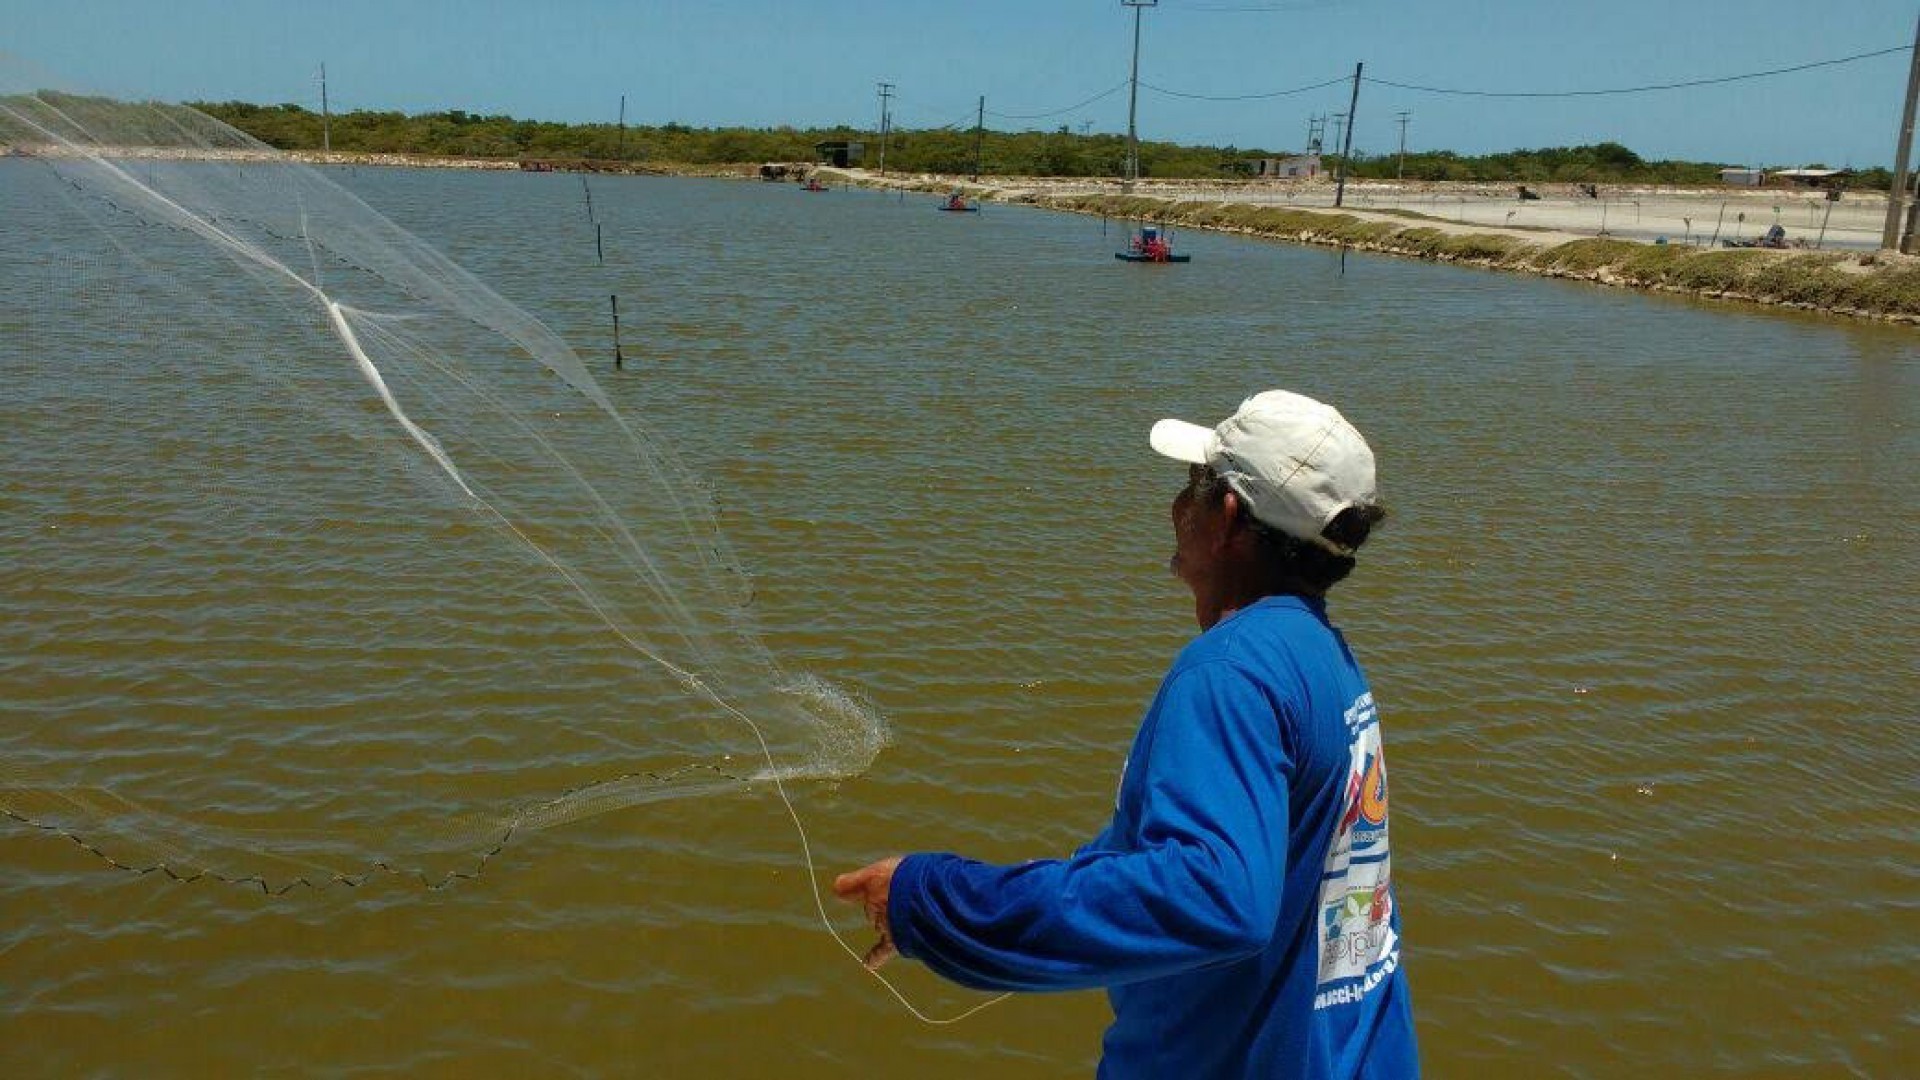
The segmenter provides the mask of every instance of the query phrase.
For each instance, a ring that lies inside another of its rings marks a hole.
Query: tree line
[[[852,128],[736,127],[697,128],[675,123],[660,125],[567,124],[453,110],[418,114],[361,110],[331,117],[329,142],[334,151],[562,161],[585,160],[709,166],[814,160],[817,143],[843,141],[866,143],[865,167],[878,165],[878,137]],[[1351,177],[1447,181],[1717,184],[1722,163],[1645,159],[1615,141],[1468,156],[1445,150],[1356,156],[1346,164]],[[971,128],[902,129],[891,133],[886,150],[888,169],[960,175],[978,171],[985,175],[1118,176],[1124,171],[1126,140],[1117,134],[1075,132],[1063,125],[1052,130],[974,132]],[[1140,175],[1150,178],[1205,179],[1249,175],[1260,159],[1287,156],[1268,149],[1147,141],[1140,142]],[[322,116],[297,104],[265,106],[241,102],[195,102],[192,106],[274,147],[286,150],[319,150],[322,144]],[[1892,179],[1886,168],[1855,173],[1848,186],[1886,190]],[[1331,173],[1339,161],[1327,154],[1322,166]]]

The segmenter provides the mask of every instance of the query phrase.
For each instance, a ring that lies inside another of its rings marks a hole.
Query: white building
[[[1318,176],[1321,170],[1321,158],[1316,152],[1305,155],[1277,158],[1263,158],[1254,162],[1253,176],[1274,179],[1306,179]]]

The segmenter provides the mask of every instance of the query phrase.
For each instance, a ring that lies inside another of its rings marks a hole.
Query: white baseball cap
[[[1346,556],[1352,551],[1321,536],[1322,531],[1343,509],[1378,502],[1374,455],[1360,433],[1333,407],[1290,391],[1270,390],[1246,399],[1234,414],[1212,429],[1176,419],[1162,419],[1151,428],[1150,443],[1155,451],[1176,460],[1208,466],[1228,483],[1255,518],[1294,537]]]

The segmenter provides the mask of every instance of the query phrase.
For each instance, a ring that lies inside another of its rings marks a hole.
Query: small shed
[[[1719,172],[1722,183],[1734,186],[1759,187],[1767,179],[1764,170],[1745,167],[1722,168]]]
[[[856,141],[825,141],[815,144],[816,157],[819,163],[838,168],[858,167],[864,158],[864,143]]]
[[[1318,176],[1321,170],[1321,158],[1317,153],[1279,158],[1259,158],[1254,164],[1253,175],[1264,178],[1283,179],[1306,179]]]

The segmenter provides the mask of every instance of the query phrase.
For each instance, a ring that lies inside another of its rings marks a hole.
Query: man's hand
[[[869,970],[878,969],[897,954],[890,931],[887,912],[891,881],[897,867],[902,860],[900,855],[880,860],[858,870],[838,876],[833,885],[836,896],[845,901],[862,904],[870,925],[878,932],[879,937],[862,961]]]

